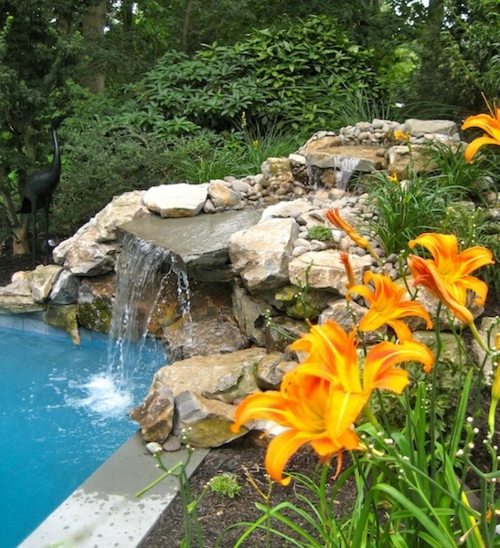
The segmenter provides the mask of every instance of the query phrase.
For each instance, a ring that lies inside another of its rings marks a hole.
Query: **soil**
[[[197,507],[197,516],[201,527],[202,539],[200,543],[193,542],[191,546],[200,546],[207,548],[218,546],[224,548],[233,547],[245,530],[245,526],[237,525],[242,522],[253,522],[264,514],[256,507],[256,503],[265,503],[262,495],[258,493],[256,486],[264,493],[268,494],[269,482],[264,467],[265,447],[255,439],[246,439],[220,448],[212,449],[192,477],[190,482],[193,500],[197,499],[204,490],[205,494]],[[162,515],[155,526],[141,543],[140,548],[171,548],[179,546],[184,536],[183,504],[178,496]],[[298,498],[302,494],[312,499],[312,494],[297,482],[293,482],[286,488],[273,483],[269,504],[273,506],[286,501],[303,508],[304,504]],[[212,491],[207,485],[213,477],[226,473],[234,474],[236,480],[241,489],[238,495],[233,498]],[[287,471],[303,473],[309,476],[314,473],[318,462],[317,458],[311,451],[304,449],[296,454],[286,467]],[[352,509],[354,498],[354,486],[348,481],[337,496],[335,503],[335,516],[344,515]],[[267,546],[264,530],[257,530],[243,546]],[[275,536],[271,536],[271,546],[278,547],[291,545]],[[306,523],[290,510],[287,514],[297,524],[307,529]],[[327,485],[333,486],[333,469]]]

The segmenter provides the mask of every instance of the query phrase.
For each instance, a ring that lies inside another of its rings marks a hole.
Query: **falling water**
[[[342,190],[346,190],[349,182],[360,161],[359,158],[351,157],[343,157],[339,158],[335,157],[335,163],[334,161],[335,169],[338,169],[336,180],[336,187]]]
[[[108,346],[107,371],[91,379],[86,387],[88,394],[86,404],[97,412],[106,413],[116,413],[132,405],[132,390],[134,386],[134,373],[139,370],[144,359],[144,349],[150,320],[164,285],[171,274],[177,277],[177,299],[183,316],[190,319],[190,295],[187,274],[171,252],[130,234],[126,234],[117,264],[116,294],[113,306]]]

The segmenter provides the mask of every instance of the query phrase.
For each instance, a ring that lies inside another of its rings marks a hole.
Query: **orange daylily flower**
[[[496,113],[491,108],[491,115],[482,113],[477,115],[473,115],[466,118],[462,125],[463,130],[473,127],[477,127],[483,130],[486,134],[471,141],[467,146],[464,153],[467,162],[471,162],[473,158],[480,148],[485,145],[492,144],[500,146],[500,108],[496,108]]]
[[[471,325],[473,321],[473,316],[466,306],[468,291],[475,293],[475,304],[483,305],[487,296],[488,288],[484,282],[469,274],[475,270],[485,265],[494,263],[492,252],[482,246],[475,246],[459,252],[456,236],[433,233],[425,233],[408,243],[410,249],[420,244],[432,254],[433,259],[425,259],[415,256],[408,257],[408,263],[415,285],[423,285],[451,310],[457,319],[467,325]]]
[[[327,220],[338,228],[342,230],[360,247],[367,250],[377,261],[379,258],[367,239],[363,237],[341,216],[338,208],[330,209],[331,210],[326,211],[325,216]]]
[[[364,285],[357,285],[349,288],[349,293],[356,293],[364,297],[369,304],[370,308],[359,324],[360,331],[373,331],[387,324],[395,331],[397,338],[401,341],[413,339],[409,327],[400,319],[411,316],[416,316],[425,320],[427,329],[432,328],[432,322],[429,314],[422,304],[415,301],[406,299],[406,293],[405,288],[397,285],[386,275],[375,274],[370,271],[364,273],[363,281]],[[371,281],[373,288],[368,285]]]
[[[347,287],[348,289],[353,286],[355,285],[355,279],[353,270],[352,265],[350,261],[349,254],[345,252],[344,252],[340,254],[340,259],[343,265],[346,272],[347,278]]]
[[[234,423],[230,430],[237,432],[244,423],[254,419],[270,419],[288,429],[276,436],[269,444],[265,460],[265,465],[270,477],[285,486],[290,482],[290,478],[283,478],[283,470],[288,460],[303,445],[309,443],[322,459],[327,460],[344,450],[364,449],[357,435],[351,428],[366,403],[366,397],[362,394],[346,394],[327,380],[316,376],[302,373],[299,367],[284,376],[280,390],[253,394],[249,396],[238,406]]]
[[[370,349],[365,360],[362,377],[353,333],[347,334],[336,322],[328,322],[324,325],[311,327],[311,332],[292,344],[292,349],[309,351],[308,359],[292,371],[285,375],[279,391],[271,391],[249,395],[238,407],[234,423],[230,429],[236,433],[244,423],[254,419],[268,419],[288,428],[270,442],[265,461],[266,469],[272,478],[284,485],[289,484],[290,478],[283,478],[283,470],[288,460],[304,444],[309,443],[319,456],[326,461],[338,455],[338,472],[342,461],[342,451],[365,449],[352,427],[376,388],[385,389],[400,394],[409,383],[408,372],[395,366],[404,361],[420,361],[427,372],[432,366],[434,358],[430,350],[420,343],[406,341],[398,345],[390,342],[383,342]]]

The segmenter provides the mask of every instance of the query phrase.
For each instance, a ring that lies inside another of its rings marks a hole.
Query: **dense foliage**
[[[494,101],[500,82],[500,47],[497,36],[499,15],[495,0],[433,0],[427,5],[399,0],[325,1],[216,0],[207,4],[201,0],[125,0],[119,3],[102,0],[56,0],[40,3],[33,0],[0,0],[0,243],[14,235],[16,252],[27,250],[28,221],[17,213],[21,190],[30,171],[50,163],[50,119],[63,113],[68,116],[60,129],[64,170],[53,208],[54,229],[62,235],[84,222],[114,194],[160,182],[183,180],[199,182],[212,175],[239,174],[244,169],[255,172],[266,153],[288,153],[316,129],[331,129],[372,117],[398,118],[452,116],[458,121],[465,113],[482,110],[482,92]],[[406,104],[403,109],[394,109],[395,101]]]

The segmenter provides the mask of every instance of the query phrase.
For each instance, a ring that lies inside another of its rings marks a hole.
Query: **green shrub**
[[[254,31],[249,37],[232,46],[206,46],[191,58],[179,52],[168,52],[142,82],[130,89],[138,106],[136,116],[149,122],[153,129],[160,120],[184,119],[198,126],[219,130],[234,128],[244,110],[249,120],[256,121],[264,127],[275,125],[279,131],[287,128],[317,130],[331,121],[335,104],[341,105],[345,99],[358,90],[363,90],[369,97],[377,97],[378,85],[371,66],[372,52],[353,43],[334,17],[314,16],[303,20],[299,20],[282,29]]]

